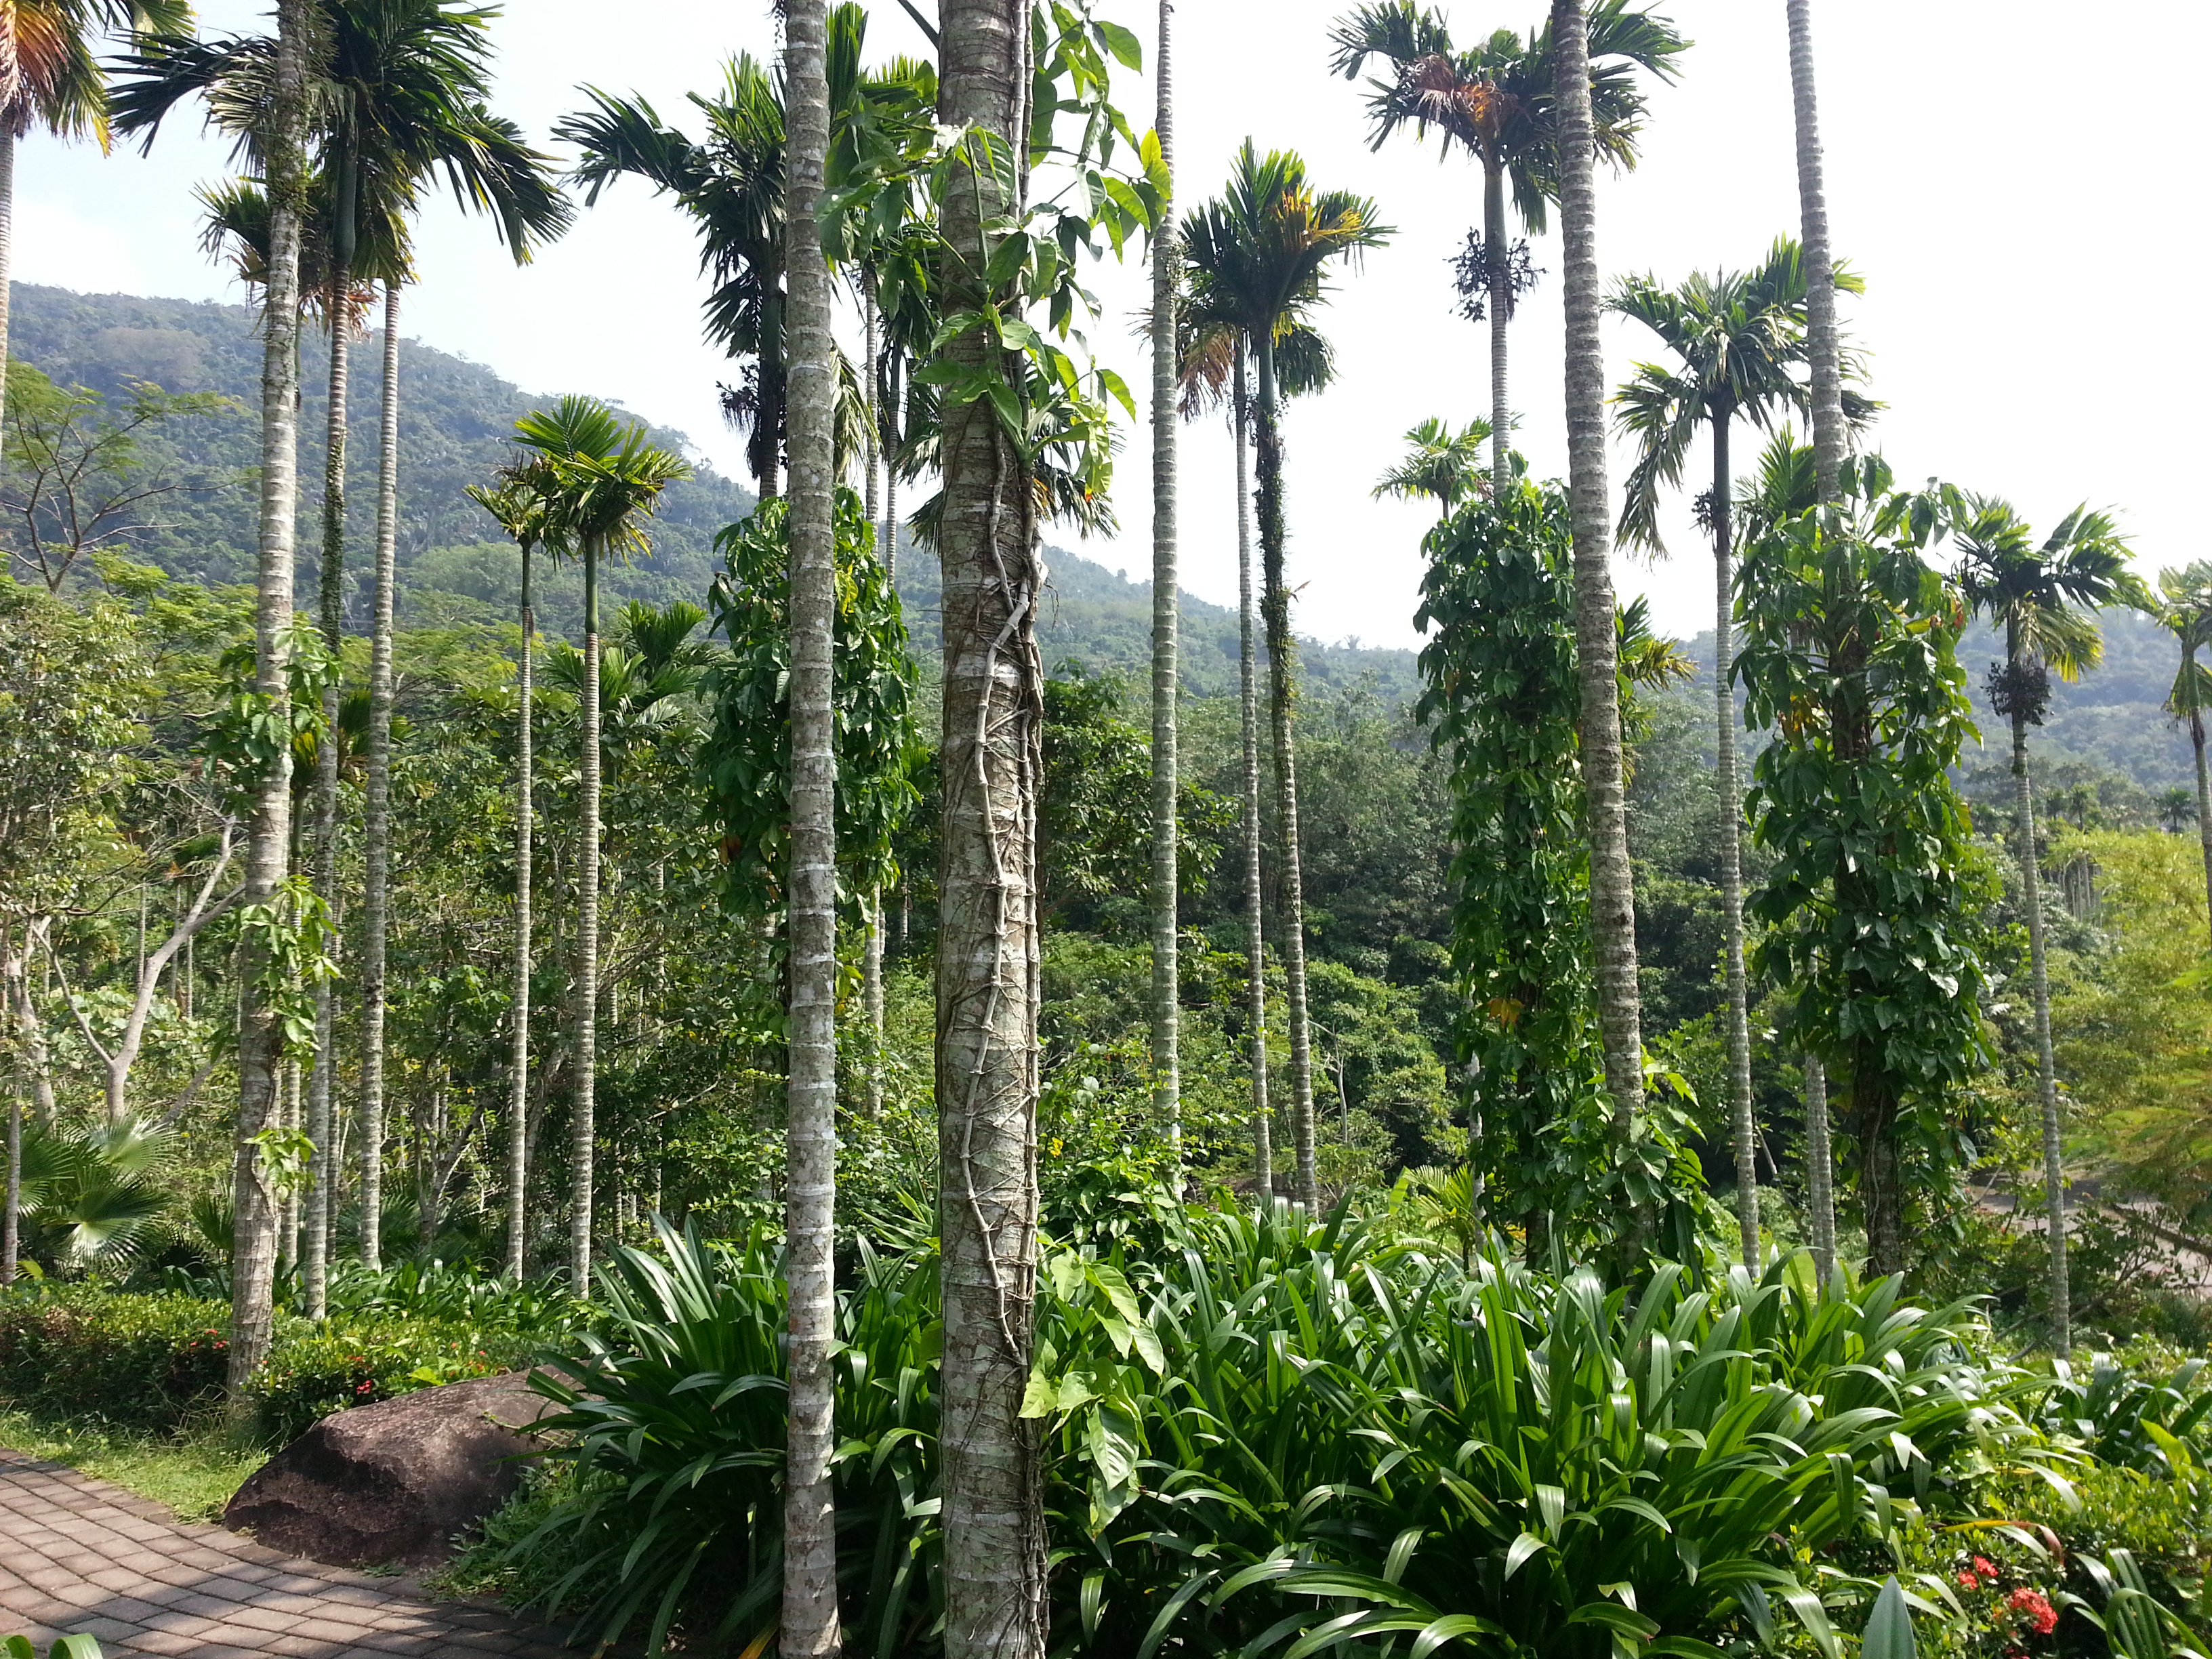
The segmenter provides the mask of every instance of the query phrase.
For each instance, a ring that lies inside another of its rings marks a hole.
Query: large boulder
[[[461,1531],[489,1514],[511,1495],[537,1446],[516,1431],[558,1407],[529,1389],[522,1374],[508,1373],[444,1385],[331,1414],[276,1455],[244,1484],[224,1510],[224,1524],[274,1548],[338,1565],[425,1565],[444,1559]]]

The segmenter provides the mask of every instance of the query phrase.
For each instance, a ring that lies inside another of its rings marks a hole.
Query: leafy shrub
[[[95,1284],[49,1285],[0,1297],[0,1400],[45,1418],[88,1419],[120,1427],[161,1433],[219,1404],[227,1370],[229,1308],[223,1303],[175,1294],[121,1294]],[[335,1317],[320,1327],[299,1317],[278,1319],[270,1358],[254,1381],[261,1434],[276,1443],[295,1437],[323,1415],[435,1384],[506,1370],[526,1362],[541,1334],[471,1322],[377,1312]]]
[[[178,1295],[118,1295],[91,1285],[52,1285],[0,1297],[0,1397],[27,1411],[51,1417],[95,1416],[119,1427],[166,1431],[220,1401],[228,1363],[228,1307]]]

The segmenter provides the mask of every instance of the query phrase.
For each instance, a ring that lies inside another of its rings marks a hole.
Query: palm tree
[[[1346,191],[1315,192],[1300,157],[1285,151],[1260,157],[1248,138],[1237,159],[1228,193],[1194,214],[1185,233],[1194,307],[1203,315],[1235,327],[1250,343],[1258,367],[1256,506],[1263,576],[1261,606],[1269,656],[1269,713],[1274,746],[1279,876],[1284,902],[1283,947],[1290,1014],[1291,1117],[1297,1164],[1296,1195],[1310,1206],[1317,1203],[1296,781],[1291,715],[1295,650],[1284,570],[1285,533],[1276,350],[1279,343],[1319,301],[1329,262],[1384,244],[1392,231],[1378,224],[1373,203]]]
[[[1779,414],[1808,403],[1806,389],[1792,373],[1805,359],[1805,276],[1797,244],[1780,237],[1754,271],[1693,275],[1678,289],[1665,289],[1648,276],[1624,279],[1607,302],[1608,308],[1646,324],[1680,362],[1680,370],[1645,362],[1618,394],[1622,428],[1639,439],[1639,454],[1627,477],[1619,529],[1623,543],[1662,550],[1656,515],[1662,485],[1679,485],[1692,440],[1700,425],[1711,431],[1712,487],[1702,502],[1712,536],[1716,573],[1715,675],[1718,804],[1728,1007],[1727,1035],[1740,1232],[1744,1262],[1756,1272],[1759,1258],[1756,1131],[1753,1104],[1742,917],[1741,787],[1736,754],[1736,711],[1731,676],[1733,592],[1730,447],[1731,424],[1738,416],[1769,430]],[[1856,276],[1838,270],[1835,283],[1854,293],[1863,289]]]
[[[294,525],[297,489],[296,424],[299,248],[306,170],[307,0],[280,0],[264,162],[271,206],[264,360],[254,690],[280,731],[287,729],[293,617]],[[276,997],[262,983],[263,951],[251,945],[243,954],[238,1054],[240,1091],[232,1177],[235,1237],[226,1391],[228,1412],[240,1425],[253,1410],[248,1385],[269,1350],[273,1328],[274,1194],[263,1176],[259,1137],[275,1121],[284,1042]],[[243,898],[248,907],[270,906],[287,877],[290,822],[290,746],[271,743],[253,790]]]
[[[1796,164],[1801,205],[1801,234],[1808,294],[1811,415],[1820,503],[1832,500],[1848,443],[1843,397],[1844,368],[1834,305],[1833,259],[1825,194],[1823,155],[1820,139],[1809,0],[1786,0]]]
[[[529,466],[507,468],[495,487],[471,486],[469,492],[519,546],[521,643],[518,683],[514,939],[512,988],[513,1005],[507,1129],[507,1224],[506,1270],[509,1279],[520,1284],[525,1273],[528,1188],[527,1078],[530,1048],[534,805],[533,745],[535,621],[532,599],[532,554],[546,536],[548,505]]]
[[[0,42],[6,55],[0,61],[0,411],[3,413],[12,274],[14,181],[16,145],[35,125],[61,137],[94,137],[105,150],[110,139],[106,86],[94,52],[94,36],[104,30],[148,35],[179,32],[188,26],[191,13],[186,0],[10,0],[0,19]]]
[[[1555,50],[1550,28],[1529,38],[1500,28],[1469,51],[1456,49],[1440,11],[1417,9],[1414,0],[1376,0],[1340,20],[1332,32],[1333,68],[1347,79],[1355,79],[1371,57],[1386,60],[1389,77],[1370,82],[1370,146],[1376,149],[1408,124],[1421,136],[1434,127],[1447,154],[1455,142],[1469,149],[1484,168],[1483,228],[1459,263],[1469,320],[1488,320],[1491,331],[1492,479],[1498,489],[1508,482],[1507,329],[1518,296],[1534,279],[1524,247],[1507,244],[1505,193],[1510,184],[1517,216],[1529,233],[1541,234],[1559,191]],[[1667,21],[1625,0],[1599,0],[1587,18],[1592,133],[1599,151],[1620,168],[1632,168],[1644,105],[1633,72],[1639,68],[1671,81],[1674,58],[1686,46]]]
[[[790,709],[791,738],[789,1077],[787,1086],[785,1273],[788,1286],[788,1387],[784,1570],[779,1650],[811,1659],[827,1659],[841,1651],[831,1462],[836,1446],[831,1362],[836,1345],[834,1235],[836,1180],[837,916],[833,640],[836,601],[835,506],[838,361],[833,341],[830,284],[817,214],[825,185],[830,137],[825,0],[792,0],[786,14],[789,121],[786,215],[788,282]]]
[[[1479,497],[1493,484],[1494,476],[1484,474],[1480,449],[1492,436],[1491,422],[1477,418],[1455,434],[1446,421],[1431,417],[1404,434],[1410,451],[1405,459],[1384,475],[1370,493],[1375,498],[1432,499],[1438,502],[1440,518],[1449,519],[1462,497]]]
[[[1960,580],[1967,605],[2004,630],[2006,661],[1992,671],[1990,687],[1995,710],[2011,722],[2018,853],[2029,934],[2035,1040],[2042,1116],[2054,1347],[2063,1356],[2070,1346],[2070,1304],[2064,1210],[2063,1150],[2050,1026],[2050,1002],[2032,781],[2027,764],[2027,726],[2040,724],[2049,700],[2051,672],[2069,683],[2101,660],[2102,641],[2089,611],[2118,602],[2150,605],[2149,595],[2128,568],[2128,546],[2108,514],[2077,507],[2039,546],[2029,527],[2006,501],[1946,489],[1945,504],[1961,556]]]
[[[519,129],[489,112],[489,13],[442,0],[318,0],[320,35],[314,68],[317,287],[330,337],[320,617],[326,645],[336,653],[343,630],[349,350],[362,276],[385,285],[385,403],[372,635],[363,980],[364,1002],[362,1255],[373,1263],[380,1255],[385,912],[388,879],[392,563],[396,548],[397,289],[411,274],[406,226],[429,179],[441,172],[463,210],[491,216],[518,263],[567,227],[572,210],[551,179],[550,159],[523,143]],[[213,119],[253,151],[268,92],[269,41],[264,37],[228,37],[204,42],[173,37],[152,42],[131,59],[115,99],[118,126],[151,144],[166,114],[187,95],[204,94]],[[314,836],[316,883],[326,903],[336,906],[337,783],[333,756],[318,762]],[[318,1147],[329,1146],[330,1085],[335,1063],[330,985],[318,987],[318,1038],[310,1132]],[[320,1315],[321,1248],[312,1228],[307,1273],[311,1314]],[[328,1205],[330,1181],[317,1182],[316,1207]],[[326,691],[325,719],[336,717],[336,683]]]
[[[1152,245],[1153,288],[1151,326],[1153,495],[1152,830],[1152,1043],[1155,1107],[1169,1126],[1172,1143],[1180,1157],[1178,776],[1178,586],[1176,429],[1180,369],[1177,299],[1182,282],[1173,199],[1173,131],[1170,0],[1159,0],[1155,129],[1163,163],[1161,197]]]
[[[1240,581],[1240,698],[1242,752],[1242,841],[1247,925],[1247,1012],[1255,1169],[1257,1190],[1264,1200],[1273,1194],[1273,1148],[1268,1081],[1261,760],[1256,638],[1258,622],[1252,578],[1251,505],[1246,450],[1253,418],[1248,338],[1232,317],[1212,314],[1212,289],[1201,285],[1183,295],[1177,319],[1183,343],[1182,411],[1192,419],[1226,403],[1232,434]],[[1285,399],[1321,391],[1334,379],[1334,358],[1328,343],[1306,323],[1292,320],[1275,340],[1277,394]],[[1192,282],[1203,281],[1194,266],[1189,272]]]
[[[2176,636],[2181,650],[2180,665],[2166,703],[2170,713],[2188,725],[2195,763],[2194,811],[2205,864],[2208,917],[2212,919],[2212,780],[2209,780],[2204,708],[2212,697],[2212,672],[2197,660],[2198,651],[2212,645],[2212,562],[2198,562],[2180,571],[2162,572],[2159,581],[2163,600],[2153,613]]]
[[[582,693],[580,711],[580,798],[577,852],[578,908],[574,1013],[575,1078],[572,1112],[570,1279],[574,1295],[587,1295],[591,1270],[597,1002],[599,998],[599,563],[603,555],[624,555],[648,545],[637,520],[651,514],[665,486],[690,474],[681,458],[652,446],[642,426],[624,426],[605,405],[587,398],[569,395],[550,411],[534,411],[516,422],[517,441],[549,465],[531,476],[545,507],[544,544],[573,550],[583,561],[585,601]]]
[[[1632,882],[1626,839],[1605,450],[1603,371],[1593,172],[1597,143],[1593,129],[1585,0],[1554,0],[1552,20],[1565,283],[1567,417],[1576,593],[1577,665],[1582,690],[1581,738],[1590,839],[1590,915],[1607,1087],[1612,1098],[1615,1133],[1626,1139],[1644,1091]]]

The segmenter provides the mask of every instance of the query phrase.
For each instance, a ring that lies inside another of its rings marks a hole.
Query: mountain
[[[251,580],[256,540],[256,495],[241,476],[256,464],[262,350],[254,314],[244,307],[15,285],[11,307],[11,350],[62,385],[82,385],[112,399],[138,380],[173,392],[218,392],[237,401],[234,412],[185,419],[142,437],[138,447],[149,471],[179,478],[228,475],[228,488],[166,495],[133,526],[125,543],[137,556],[173,573],[216,584]],[[507,455],[514,421],[554,394],[527,394],[482,365],[401,337],[400,493],[397,559],[403,625],[507,620],[516,606],[517,556],[465,489],[487,479]],[[652,552],[603,579],[609,601],[703,599],[714,568],[714,532],[753,509],[754,493],[713,471],[681,432],[653,426],[653,441],[691,458],[694,477],[669,489],[651,528]],[[1047,550],[1053,578],[1039,614],[1040,644],[1048,669],[1069,662],[1142,680],[1150,672],[1151,587],[1064,550]],[[349,625],[365,631],[377,484],[382,334],[372,331],[355,343],[349,411]],[[313,593],[319,564],[328,345],[313,328],[302,331],[299,591]],[[1235,611],[1186,596],[1182,605],[1183,682],[1195,695],[1230,695],[1237,687],[1238,630]],[[1301,656],[1306,680],[1318,686],[1367,685],[1391,704],[1413,695],[1413,653],[1305,643]],[[940,584],[933,558],[902,545],[899,582],[919,647],[935,653]],[[574,633],[580,625],[580,580],[572,569],[546,572],[534,597],[547,630]]]

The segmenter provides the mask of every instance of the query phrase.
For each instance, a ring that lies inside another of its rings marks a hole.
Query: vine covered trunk
[[[1293,719],[1295,651],[1285,576],[1284,480],[1273,343],[1263,337],[1256,343],[1260,382],[1257,416],[1258,512],[1263,583],[1262,607],[1269,665],[1269,704],[1276,796],[1277,872],[1281,889],[1282,921],[1280,946],[1285,962],[1290,1042],[1289,1074],[1295,1161],[1294,1197],[1311,1211],[1319,1204],[1304,929],[1303,892]]]
[[[936,1001],[943,1318],[941,1468],[946,1659],[1040,1659],[1046,1647],[1046,1545],[1038,1430],[1020,1413],[1032,1356],[1036,1267],[1039,943],[1036,882],[1042,676],[1034,618],[1042,581],[1030,479],[988,398],[946,410],[942,442],[943,787]],[[1030,74],[1028,7],[1017,0],[940,0],[942,61],[939,119],[970,135],[951,164],[943,200],[945,315],[980,310],[998,298],[982,276],[999,235],[987,227],[1020,210]],[[941,359],[966,374],[1006,376],[1009,366],[982,329],[973,326],[944,345]],[[969,150],[988,145],[1000,164],[986,165]]]
[[[289,731],[297,486],[299,270],[305,179],[307,0],[281,0],[265,164],[270,208],[270,243],[265,281],[254,690],[276,731]],[[261,1136],[276,1121],[285,1040],[265,947],[250,942],[240,951],[239,1100],[232,1174],[234,1230],[232,1310],[227,1360],[226,1407],[234,1423],[242,1424],[253,1410],[246,1386],[268,1352],[272,1334],[276,1219],[273,1192],[263,1174]],[[243,901],[251,907],[273,906],[288,877],[291,824],[290,744],[270,744],[260,759],[250,814]]]
[[[2042,1133],[2053,1350],[2063,1358],[2070,1349],[2070,1291],[2067,1255],[2063,1128],[2055,1075],[2045,921],[2043,916],[2032,777],[2027,763],[2026,711],[2015,710],[2011,717],[2017,840],[2024,906],[2028,925],[2033,1023]],[[2015,637],[2009,659],[2016,678],[2024,663]]]
[[[1247,930],[1249,1053],[1251,1087],[1255,1167],[1258,1194],[1264,1201],[1273,1196],[1273,1155],[1269,1097],[1264,945],[1265,933],[1259,710],[1250,526],[1250,493],[1247,474],[1246,449],[1251,415],[1244,340],[1237,342],[1233,374],[1234,441],[1240,588],[1240,695],[1243,776],[1243,841]]]
[[[837,393],[829,276],[817,218],[830,143],[825,0],[792,0],[785,21],[789,117],[786,228],[789,288],[787,318],[789,720],[791,742],[789,1060],[786,1126],[785,1273],[787,1287],[787,1392],[783,1583],[779,1652],[793,1659],[829,1659],[841,1650],[831,1460],[836,1449],[832,1363],[836,1343],[834,1235],[836,1177],[837,928],[833,631],[836,605],[834,420]],[[865,900],[873,935],[873,895]]]
[[[1644,1094],[1633,884],[1627,843],[1617,671],[1616,606],[1609,566],[1611,518],[1607,484],[1604,365],[1601,337],[1586,0],[1554,0],[1553,12],[1565,278],[1565,388],[1575,579],[1577,665],[1582,696],[1580,728],[1590,851],[1590,921],[1605,1073],[1616,1138],[1627,1140]]]

